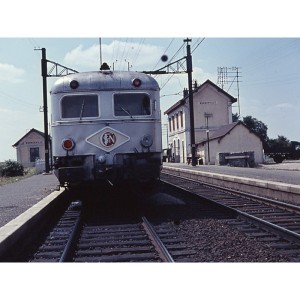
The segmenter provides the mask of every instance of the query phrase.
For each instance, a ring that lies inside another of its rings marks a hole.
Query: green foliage
[[[7,160],[1,166],[1,170],[0,168],[1,174],[1,176],[13,177],[18,176],[23,176],[24,174],[24,169],[23,165],[16,161],[11,160]]]
[[[243,118],[243,122],[247,127],[258,135],[261,139],[263,143],[266,143],[268,140],[267,132],[268,128],[267,125],[262,122],[251,116],[247,116]]]
[[[270,151],[277,152],[286,152],[290,151],[290,150],[292,146],[291,142],[285,137],[283,136],[278,135],[277,139],[270,139],[268,140],[268,144]]]
[[[237,113],[233,114],[232,115],[232,122],[238,122],[240,119],[240,115]]]

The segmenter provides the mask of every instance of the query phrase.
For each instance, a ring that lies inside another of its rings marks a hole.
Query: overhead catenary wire
[[[169,44],[166,49],[163,53],[162,55],[165,55],[170,47],[174,40],[174,38],[172,38],[171,42]],[[159,58],[156,64],[153,68],[152,70],[155,70],[157,66],[161,61],[161,58]]]
[[[202,38],[200,42],[197,44],[197,42],[199,39],[196,41],[196,45],[191,51],[191,53],[193,53],[205,39],[206,38]]]
[[[136,65],[135,64],[138,59],[143,45],[145,40],[145,38],[143,38],[142,41],[140,41],[136,51],[135,55],[133,56],[132,65]]]
[[[184,41],[183,43],[171,58],[170,57],[169,64],[172,63],[172,62],[177,56],[183,48],[185,45]],[[168,79],[167,77],[165,81],[161,86],[161,91],[166,85],[172,78],[175,74],[169,74]],[[159,75],[155,75],[154,78],[155,78]]]

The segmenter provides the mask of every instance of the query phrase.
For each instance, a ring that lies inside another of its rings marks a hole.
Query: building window
[[[169,123],[169,131],[172,132],[171,119],[171,118],[168,119]]]
[[[177,131],[179,128],[179,121],[178,114],[176,114],[176,121]]]
[[[172,116],[172,123],[173,131],[175,131],[175,125],[174,116]]]
[[[180,114],[180,118],[181,128],[183,128],[183,111],[181,111]]]
[[[38,159],[40,158],[39,153],[39,147],[34,147],[36,148],[30,148],[30,162],[34,162]]]

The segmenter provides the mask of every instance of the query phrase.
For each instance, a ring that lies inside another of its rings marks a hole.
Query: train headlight
[[[152,147],[151,146],[153,143],[153,139],[151,135],[149,134],[145,135],[144,135],[141,140],[141,145],[146,148]]]
[[[79,82],[75,80],[72,80],[70,83],[70,87],[73,89],[77,89],[79,85]]]
[[[132,80],[132,85],[135,87],[140,87],[142,83],[142,81],[138,78],[136,78]]]
[[[72,140],[74,139],[68,138],[66,140],[65,138],[62,142],[62,145],[63,149],[64,149],[68,151],[72,150],[75,146],[75,142]]]
[[[104,164],[106,161],[106,157],[103,155],[99,155],[101,156],[98,156],[97,160],[102,164]]]

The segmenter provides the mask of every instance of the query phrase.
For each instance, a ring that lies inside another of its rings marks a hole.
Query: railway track
[[[175,187],[198,196],[205,200],[210,201],[220,206],[237,214],[238,218],[229,222],[240,230],[266,243],[273,248],[277,249],[278,253],[288,256],[291,261],[300,261],[300,207],[286,203],[240,192],[222,188],[218,188],[214,186],[196,181],[186,179],[172,175],[163,172],[161,176],[162,181]]]
[[[164,224],[153,226],[144,215],[139,222],[116,224],[94,224],[87,221],[83,220],[82,204],[78,201],[72,203],[63,215],[55,227],[53,228],[44,242],[33,255],[31,262],[171,262],[183,260],[188,255],[193,254],[193,251],[189,251],[185,241],[181,238],[179,238],[173,228]]]

